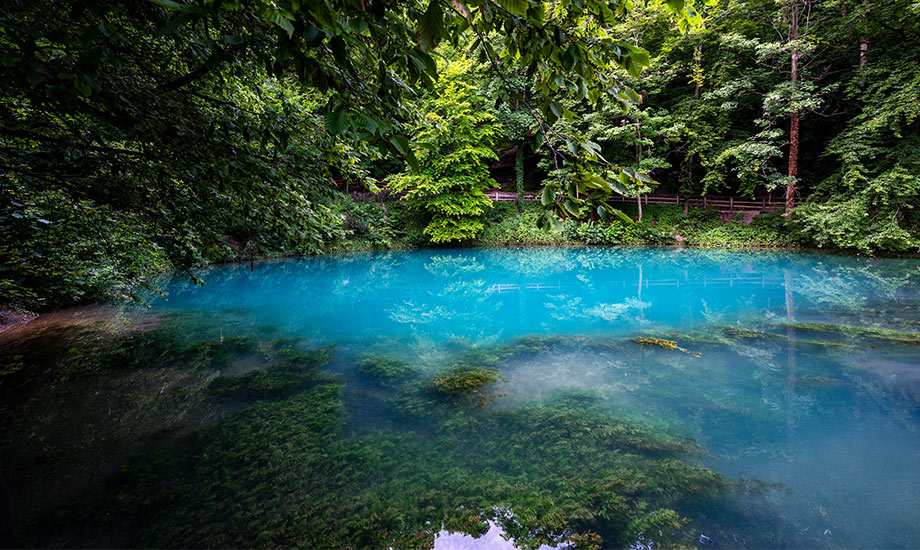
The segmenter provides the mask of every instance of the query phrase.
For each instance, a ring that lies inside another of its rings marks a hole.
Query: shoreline
[[[31,313],[9,310],[0,310],[0,334],[15,328],[26,325],[38,319],[39,315]]]

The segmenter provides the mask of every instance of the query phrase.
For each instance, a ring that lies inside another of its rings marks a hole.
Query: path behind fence
[[[686,198],[676,194],[652,193],[640,196],[643,205],[667,204],[684,206],[685,211],[690,207],[701,209],[707,209],[732,212],[741,211],[776,211],[783,210],[785,206],[785,201],[783,197],[768,195],[753,199],[728,196],[706,196],[698,198]],[[380,193],[352,193],[352,197],[357,201],[380,200],[394,200],[400,198],[404,193],[395,193],[385,190]],[[508,202],[518,200],[518,193],[494,189],[486,191],[486,195],[493,201]],[[607,202],[637,204],[638,198],[617,195],[613,195]],[[540,201],[540,191],[526,191],[522,194],[525,201]]]
[[[699,198],[686,198],[676,194],[653,193],[642,195],[642,204],[664,204],[683,205],[687,207],[725,211],[744,211],[748,210],[767,211],[783,210],[785,206],[784,199],[770,195],[765,196],[755,199],[745,199],[728,196],[707,196]],[[485,193],[492,201],[516,201],[518,197],[517,193],[498,190],[490,190]],[[635,197],[630,197],[614,195],[607,201],[614,203],[625,203],[636,204],[639,200]],[[524,191],[524,201],[539,201],[540,191]]]

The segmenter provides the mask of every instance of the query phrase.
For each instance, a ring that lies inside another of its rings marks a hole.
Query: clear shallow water
[[[821,255],[661,249],[533,248],[422,251],[332,256],[245,265],[219,266],[197,274],[208,283],[201,287],[180,276],[158,283],[169,293],[168,302],[152,298],[150,310],[107,313],[103,338],[83,330],[62,336],[50,330],[6,345],[5,354],[19,357],[0,387],[6,397],[4,453],[14,544],[87,546],[127,544],[298,545],[325,529],[305,519],[346,498],[361,503],[339,512],[372,519],[346,523],[343,529],[379,532],[383,524],[396,546],[422,509],[430,538],[446,528],[494,537],[497,523],[485,523],[490,509],[522,544],[559,543],[574,533],[598,532],[604,545],[645,544],[651,529],[672,541],[717,547],[920,547],[920,262]],[[549,421],[572,410],[552,403],[573,398],[594,413],[631,425],[658,443],[604,445]],[[628,494],[626,510],[605,501],[602,492],[628,491],[612,481],[661,475],[665,457],[720,474],[727,485],[715,493],[696,490],[690,478]],[[81,511],[88,500],[148,492],[167,475],[190,478],[154,505],[110,503],[113,515],[159,511],[139,539],[135,528]],[[317,445],[319,427],[305,435],[290,428],[328,415],[314,406],[327,385],[341,392],[341,429]],[[488,369],[497,379],[460,397],[436,392],[438,378],[459,367]],[[317,371],[328,380],[257,376],[274,373],[291,349],[327,354]],[[543,462],[508,444],[519,428],[547,427],[545,440],[592,448],[592,452],[538,445]],[[693,521],[678,529],[617,520],[645,507],[673,509]],[[156,347],[148,335],[181,322],[180,354]],[[38,512],[55,508],[62,535],[36,535],[29,526]],[[443,469],[402,468],[368,452],[373,447],[425,465],[444,459]],[[149,458],[176,443],[200,453],[152,467]],[[278,518],[279,525],[246,526],[232,509],[213,502],[238,499],[250,521]],[[573,493],[573,499],[550,503],[514,497],[534,486],[535,494]],[[345,445],[334,467],[318,459],[324,445]],[[609,457],[624,453],[647,461],[624,466]],[[47,338],[80,341],[60,351],[48,346]],[[64,381],[47,373],[54,363],[68,367]],[[304,495],[296,505],[276,496],[288,492]],[[467,544],[441,533],[436,545]],[[129,341],[112,357],[109,348],[127,334]],[[66,523],[76,518],[95,526],[76,530]],[[591,502],[605,509],[607,517],[591,517]],[[338,482],[332,472],[360,472]],[[538,525],[552,526],[550,537],[537,534]],[[278,510],[263,517],[251,511],[260,507]],[[517,483],[505,496],[495,485]],[[436,495],[457,490],[459,501]],[[359,499],[356,487],[374,487]]]

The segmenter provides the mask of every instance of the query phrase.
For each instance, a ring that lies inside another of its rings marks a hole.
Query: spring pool
[[[6,546],[120,546],[492,547],[500,542],[527,547],[659,547],[674,543],[716,548],[915,548],[920,546],[920,261],[796,253],[586,247],[582,248],[458,249],[336,255],[211,268],[197,273],[205,286],[178,275],[155,282],[169,297],[148,296],[150,307],[102,307],[18,328],[0,339],[2,466]]]

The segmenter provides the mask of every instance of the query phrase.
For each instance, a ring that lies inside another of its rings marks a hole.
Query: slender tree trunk
[[[795,205],[795,201],[796,183],[798,168],[799,138],[799,122],[800,114],[797,110],[791,114],[790,127],[790,146],[788,164],[788,176],[789,180],[786,187],[785,201],[785,214],[788,220],[791,216],[791,211]]]
[[[864,71],[867,60],[867,54],[869,45],[868,40],[864,35],[860,41],[860,53],[859,68],[861,75],[861,77],[859,86],[862,90],[865,86],[865,78]],[[862,0],[863,10],[866,10],[866,0]]]
[[[636,134],[637,138],[636,145],[636,170],[638,170],[642,159],[641,136],[641,129],[639,119],[637,115],[636,122]],[[638,220],[640,223],[642,220],[642,200],[640,191],[637,187]]]
[[[799,76],[798,67],[800,53],[796,42],[799,37],[799,0],[793,0],[788,10],[789,28],[788,41],[793,43],[791,58],[790,77],[792,85],[792,111],[790,115],[790,144],[788,162],[788,180],[786,191],[785,215],[787,219],[792,217],[791,212],[795,205],[796,182],[798,170],[799,142],[799,125],[800,113],[795,103]]]
[[[523,186],[524,174],[524,143],[522,140],[518,145],[515,157],[515,176],[518,208],[519,212],[523,212],[524,202],[524,190]]]
[[[864,70],[867,60],[868,42],[866,39],[862,39],[860,46],[860,59],[859,63],[860,73],[863,73],[861,77],[859,86],[862,90],[865,86],[865,81]]]

